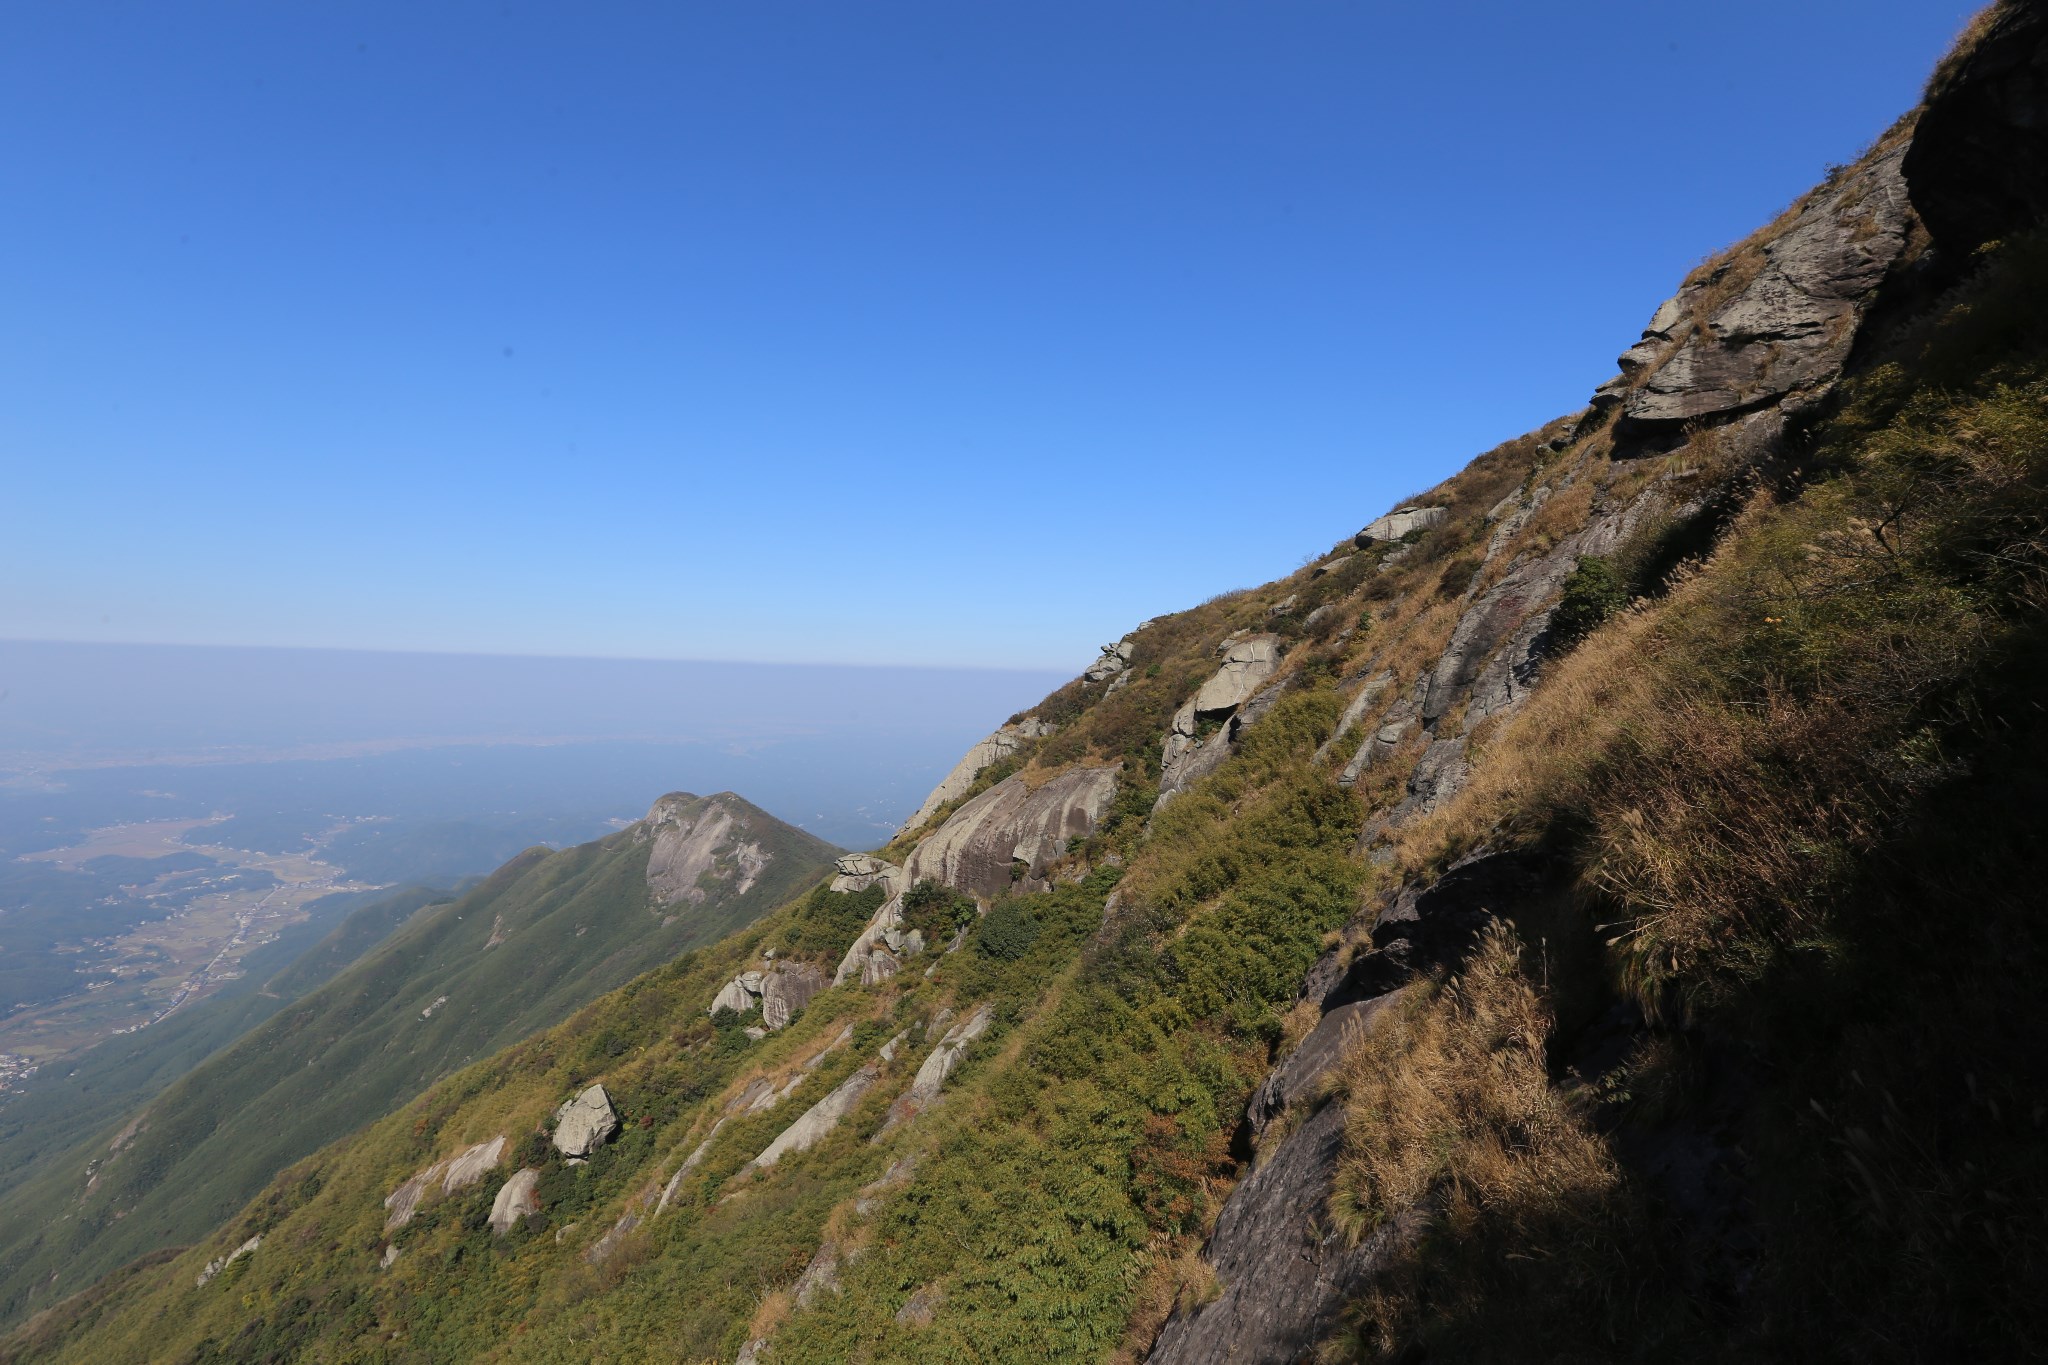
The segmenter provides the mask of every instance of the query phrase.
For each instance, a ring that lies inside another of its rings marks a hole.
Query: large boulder
[[[1361,550],[1379,542],[1399,541],[1412,532],[1429,529],[1441,523],[1448,516],[1448,509],[1441,507],[1401,507],[1370,523],[1357,534],[1354,541]]]
[[[844,894],[857,893],[878,882],[893,888],[895,881],[900,875],[900,869],[867,853],[844,854],[836,860],[834,877],[828,888],[833,892]]]
[[[925,799],[918,809],[898,830],[897,836],[901,837],[923,826],[945,805],[965,795],[983,771],[1013,754],[1027,741],[1051,734],[1056,727],[1028,717],[1002,727],[972,747]],[[836,881],[833,889],[841,889]]]
[[[566,1157],[577,1159],[585,1158],[609,1141],[620,1129],[620,1121],[610,1096],[601,1083],[594,1083],[572,1099],[563,1103],[556,1112],[553,1145]]]
[[[904,867],[909,886],[928,879],[984,899],[1009,892],[1018,876],[1038,878],[1072,841],[1092,834],[1109,807],[1117,787],[1117,768],[1074,766],[1032,788],[1022,774],[1012,775],[959,808],[912,852]]]
[[[756,1007],[761,1008],[763,1025],[770,1032],[778,1031],[787,1025],[794,1012],[804,1007],[827,984],[822,970],[813,964],[789,960],[771,961],[762,969],[741,972],[723,985],[706,1011],[713,1014],[724,1008],[743,1015]]]
[[[541,1172],[534,1168],[525,1168],[515,1173],[497,1192],[489,1218],[489,1224],[494,1234],[504,1236],[522,1218],[540,1212],[536,1191]]]
[[[1905,247],[1910,211],[1900,168],[1905,148],[1899,144],[1864,161],[1811,195],[1796,211],[1691,276],[1675,297],[1660,306],[1639,341],[1618,359],[1623,375],[1595,393],[1596,409],[1620,405],[1622,434],[1679,433],[1689,422],[1714,421],[1820,392],[1833,383],[1856,336],[1862,310]]]
[[[1264,634],[1247,637],[1232,644],[1224,651],[1223,663],[1216,674],[1203,684],[1192,703],[1197,718],[1220,718],[1233,712],[1253,695],[1278,668],[1282,651],[1282,642],[1277,635]]]
[[[1102,646],[1099,658],[1085,670],[1082,676],[1085,681],[1092,682],[1105,681],[1124,671],[1129,665],[1135,653],[1135,646],[1131,637],[1127,636],[1114,644]]]
[[[662,797],[654,804],[642,825],[641,836],[652,841],[646,875],[650,899],[658,908],[682,903],[701,904],[709,898],[708,884],[725,883],[731,895],[743,895],[752,888],[775,856],[750,836],[748,813],[718,796],[701,798],[679,793]]]
[[[827,982],[822,969],[810,963],[783,961],[764,974],[761,1000],[764,1026],[772,1032],[786,1027],[795,1012],[804,1008],[817,993],[826,987]]]
[[[1255,635],[1227,640],[1222,649],[1223,665],[1174,715],[1163,743],[1160,790],[1155,809],[1218,767],[1231,752],[1237,733],[1278,696],[1277,690],[1260,694],[1264,685],[1278,669],[1283,643],[1275,635]],[[1220,721],[1225,723],[1204,737],[1203,729]]]

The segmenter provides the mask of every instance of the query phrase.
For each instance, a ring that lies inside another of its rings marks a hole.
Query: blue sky
[[[0,499],[0,637],[682,658],[1075,668],[1136,620],[1280,574],[1491,445],[1579,405],[1690,264],[1756,225],[1903,112],[1969,6],[1868,0],[1399,5],[1332,0],[1129,3],[163,4],[79,0],[0,13]]]

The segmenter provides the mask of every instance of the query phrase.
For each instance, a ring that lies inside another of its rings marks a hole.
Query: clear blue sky
[[[1136,620],[1280,574],[1488,446],[1579,405],[1687,267],[1764,219],[1901,113],[1971,7],[1945,0],[1389,4],[1331,0],[1030,3],[224,4],[70,0],[0,12],[0,636],[685,658],[1076,667]]]

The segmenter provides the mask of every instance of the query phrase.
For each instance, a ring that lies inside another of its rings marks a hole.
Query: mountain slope
[[[187,1240],[217,1223],[287,1163],[401,1103],[444,1074],[564,1017],[584,1002],[658,963],[724,935],[818,879],[837,851],[728,793],[713,797],[665,796],[645,821],[606,839],[560,852],[530,849],[462,897],[416,916],[384,944],[177,1082],[108,1142],[98,1140],[0,1203],[0,1293],[12,1313],[53,1287],[63,1290],[154,1247]],[[293,970],[313,973],[324,965],[317,959]]]
[[[893,844],[722,943],[664,965],[297,1164],[199,1247],[104,1281],[9,1338],[11,1359],[553,1360],[2028,1359],[2043,1353],[2041,1091],[2039,790],[2048,743],[2038,684],[2048,653],[2048,184],[2025,173],[2048,146],[2048,22],[2040,5],[2010,3],[1981,19],[1909,117],[1766,228],[1684,280],[1588,408],[1509,443],[1281,581],[1142,624],[1080,677],[986,740]]]
[[[318,987],[385,938],[417,910],[446,894],[416,887],[405,891],[341,893],[309,903],[310,919],[243,959],[244,978],[143,1031],[106,1039],[66,1065],[62,1075],[43,1074],[34,1088],[0,1102],[0,1145],[9,1157],[0,1174],[0,1195],[42,1172],[47,1159],[62,1160],[65,1153],[131,1113],[212,1054],[297,998]]]

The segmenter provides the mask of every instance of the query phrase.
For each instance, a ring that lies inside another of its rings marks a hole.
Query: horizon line
[[[818,668],[1003,673],[1064,673],[1064,665],[899,663],[812,660],[780,660],[527,652],[523,653],[498,650],[446,650],[344,645],[274,644],[135,640],[86,640],[0,635],[0,645],[38,645],[71,647],[218,650],[241,650],[288,653],[361,654],[443,659],[528,660],[654,664],[697,664],[717,666],[784,668]]]

